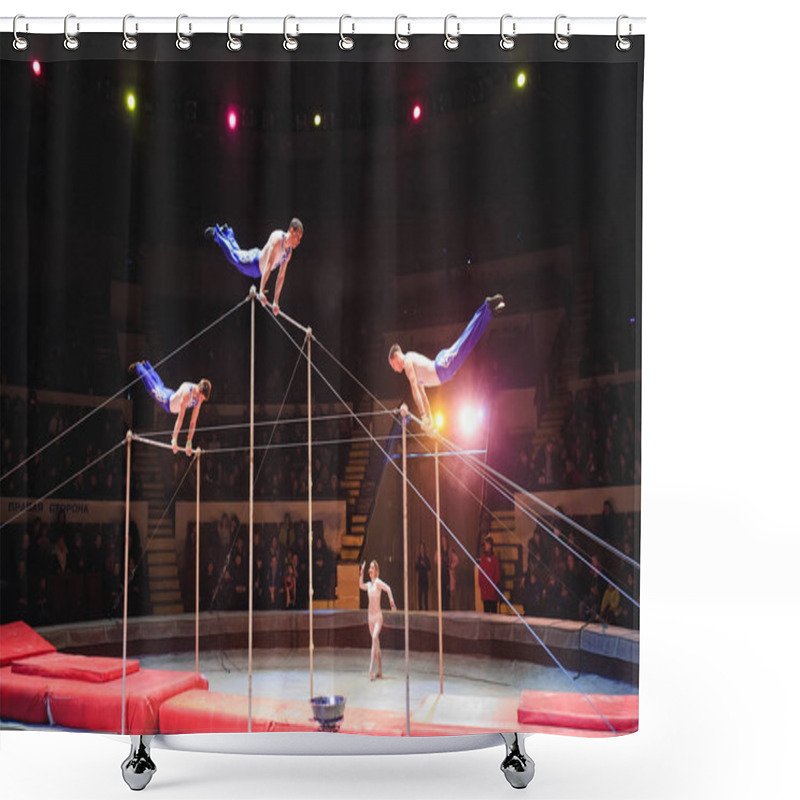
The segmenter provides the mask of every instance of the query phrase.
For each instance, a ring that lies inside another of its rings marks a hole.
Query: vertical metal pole
[[[127,462],[126,475],[125,529],[124,558],[123,620],[122,685],[121,733],[125,735],[126,725],[126,675],[127,641],[128,593],[130,512],[131,455],[132,433],[129,428],[126,437]]]
[[[195,660],[196,672],[199,672],[199,595],[200,579],[199,575],[200,569],[200,485],[201,477],[200,458],[201,452],[199,448],[196,452],[197,474],[196,501],[196,551],[195,568],[196,572],[195,589]]]
[[[438,567],[437,573],[438,585],[438,634],[439,656],[440,694],[443,694],[443,650],[442,593],[442,571],[445,566],[442,562],[441,545],[440,502],[439,459],[439,440],[437,435],[435,441],[435,477],[436,499],[436,543],[437,553],[436,560]],[[449,563],[448,566],[448,581],[449,579]]]
[[[254,509],[253,505],[254,491],[254,354],[255,332],[255,294],[251,286],[251,326],[250,349],[250,441],[249,464],[249,582],[248,621],[248,733],[252,731],[252,673],[253,651],[253,546],[254,524]]]
[[[405,404],[401,405],[402,427],[403,480],[403,548],[404,604],[405,659],[405,686],[406,708],[406,734],[410,737],[410,693],[409,670],[409,607],[408,584],[408,524],[407,501],[407,487],[408,483],[407,472],[407,420],[408,410]]]
[[[307,411],[308,421],[307,425],[308,431],[308,548],[309,558],[308,581],[309,603],[309,665],[310,699],[314,698],[314,677],[313,654],[314,649],[313,630],[313,584],[312,580],[313,562],[313,556],[312,547],[313,543],[312,494],[312,441],[311,378],[311,342],[312,338],[311,329],[307,328]]]

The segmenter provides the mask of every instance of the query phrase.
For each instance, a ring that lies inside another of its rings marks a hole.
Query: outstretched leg
[[[259,279],[261,275],[259,267],[260,248],[254,248],[247,250],[243,250],[236,241],[233,229],[225,225],[215,225],[214,228],[208,228],[207,233],[219,246],[229,262],[243,274],[251,278]]]
[[[370,680],[374,679],[375,675],[374,668],[377,661],[378,671],[380,674],[380,649],[379,636],[382,625],[380,621],[376,621],[370,624],[370,632],[372,639],[370,664],[369,675]]]
[[[173,391],[165,386],[161,378],[149,362],[145,361],[136,362],[132,367],[141,378],[144,385],[150,395],[167,413],[171,413],[169,406],[169,402],[172,395]]]
[[[477,344],[495,313],[505,307],[501,295],[495,295],[484,302],[476,312],[460,336],[452,346],[439,352],[434,360],[437,375],[442,383],[451,380],[464,363]]]

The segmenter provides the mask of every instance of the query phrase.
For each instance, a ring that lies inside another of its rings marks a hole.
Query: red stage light
[[[238,115],[234,109],[229,109],[227,113],[227,123],[230,130],[233,131],[237,129],[238,123]]]
[[[33,72],[37,77],[41,76],[42,68],[41,63],[37,60],[32,61],[32,68]]]
[[[413,109],[412,115],[414,120],[417,121],[421,118],[422,113],[422,109],[420,105],[416,104]]]

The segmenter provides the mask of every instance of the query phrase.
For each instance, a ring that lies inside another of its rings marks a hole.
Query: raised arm
[[[362,590],[368,590],[368,586],[363,582],[363,577],[365,562],[362,562],[359,573],[359,588]]]

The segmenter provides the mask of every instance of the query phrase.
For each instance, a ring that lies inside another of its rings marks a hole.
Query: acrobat
[[[396,609],[391,589],[379,576],[379,566],[376,560],[370,562],[369,573],[370,580],[367,584],[363,582],[365,562],[361,565],[359,575],[359,588],[368,592],[368,626],[372,641],[369,675],[370,681],[382,677],[382,663],[379,637],[383,624],[383,616],[381,608],[381,598],[384,591],[388,594],[392,611]],[[377,664],[377,675],[373,670]]]
[[[419,353],[412,351],[403,352],[398,344],[393,344],[389,351],[389,363],[396,372],[404,372],[409,381],[414,399],[421,415],[423,428],[432,430],[432,415],[430,406],[425,390],[426,386],[438,386],[452,379],[464,363],[478,342],[492,318],[505,308],[504,298],[500,293],[487,298],[474,315],[460,336],[451,347],[441,350],[433,360]]]
[[[198,383],[184,382],[174,391],[166,387],[160,377],[150,363],[145,360],[130,364],[129,371],[140,376],[149,394],[167,413],[178,415],[171,440],[172,452],[176,454],[179,449],[177,441],[183,422],[185,413],[188,408],[193,409],[190,421],[185,452],[188,456],[192,454],[192,441],[199,413],[202,403],[209,399],[211,391],[211,384],[209,380],[203,379]]]
[[[272,232],[263,248],[242,249],[236,240],[233,229],[226,224],[206,228],[205,236],[219,245],[229,262],[243,274],[251,278],[260,278],[260,285],[258,297],[263,306],[267,309],[267,300],[265,292],[266,283],[272,271],[279,268],[272,307],[273,313],[277,316],[280,310],[278,303],[285,279],[286,270],[294,249],[298,246],[302,238],[304,230],[302,222],[297,218],[292,218],[288,231],[276,230]]]

